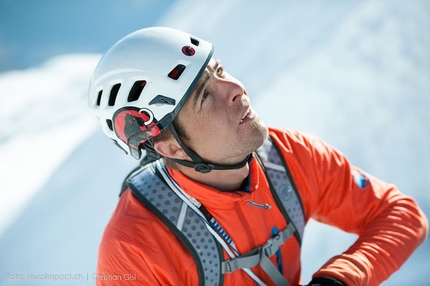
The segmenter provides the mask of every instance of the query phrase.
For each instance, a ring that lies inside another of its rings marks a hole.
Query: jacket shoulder
[[[165,279],[163,283],[169,284],[173,281],[193,281],[198,277],[194,277],[195,269],[195,264],[193,259],[167,226],[163,223],[135,197],[129,189],[126,189],[121,196],[117,206],[103,234],[99,249],[97,269],[114,274],[122,275],[127,273],[136,275],[136,281],[130,282],[138,282],[145,285],[154,285],[158,284]],[[172,259],[181,260],[181,267],[171,267],[168,262]],[[168,240],[168,244],[164,243]]]

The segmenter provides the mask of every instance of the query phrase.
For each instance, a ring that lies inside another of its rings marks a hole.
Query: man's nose
[[[227,105],[234,105],[238,100],[240,101],[242,96],[245,92],[245,89],[243,85],[239,82],[235,80],[221,80],[219,83],[220,93]]]

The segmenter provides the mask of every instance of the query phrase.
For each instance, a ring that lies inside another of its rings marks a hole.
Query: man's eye
[[[224,73],[224,69],[221,65],[220,67],[218,67],[217,71],[217,75],[220,76]]]
[[[203,93],[201,102],[202,102],[208,97],[209,93],[210,92],[204,91],[204,93]]]

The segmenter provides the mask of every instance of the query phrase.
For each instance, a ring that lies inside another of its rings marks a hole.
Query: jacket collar
[[[168,167],[168,171],[171,176],[181,187],[186,193],[196,199],[207,208],[230,209],[235,208],[235,202],[243,202],[245,203],[252,199],[253,195],[259,188],[259,184],[260,176],[264,176],[263,171],[257,160],[253,160],[250,165],[250,173],[248,177],[249,183],[249,192],[242,190],[238,190],[234,192],[223,192],[211,187],[195,181],[186,176],[179,171]]]

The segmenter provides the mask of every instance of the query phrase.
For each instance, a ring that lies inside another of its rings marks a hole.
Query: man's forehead
[[[207,80],[214,74],[215,74],[217,69],[220,64],[220,60],[219,59],[211,58],[209,62],[201,76],[199,80],[197,85],[202,84],[204,85]]]
[[[215,72],[216,67],[219,65],[220,61],[220,60],[215,58],[211,58],[204,71],[200,77],[198,82],[200,83],[201,82],[211,74]]]
[[[219,59],[211,58],[206,68],[207,69],[213,70],[213,69],[220,61]]]

